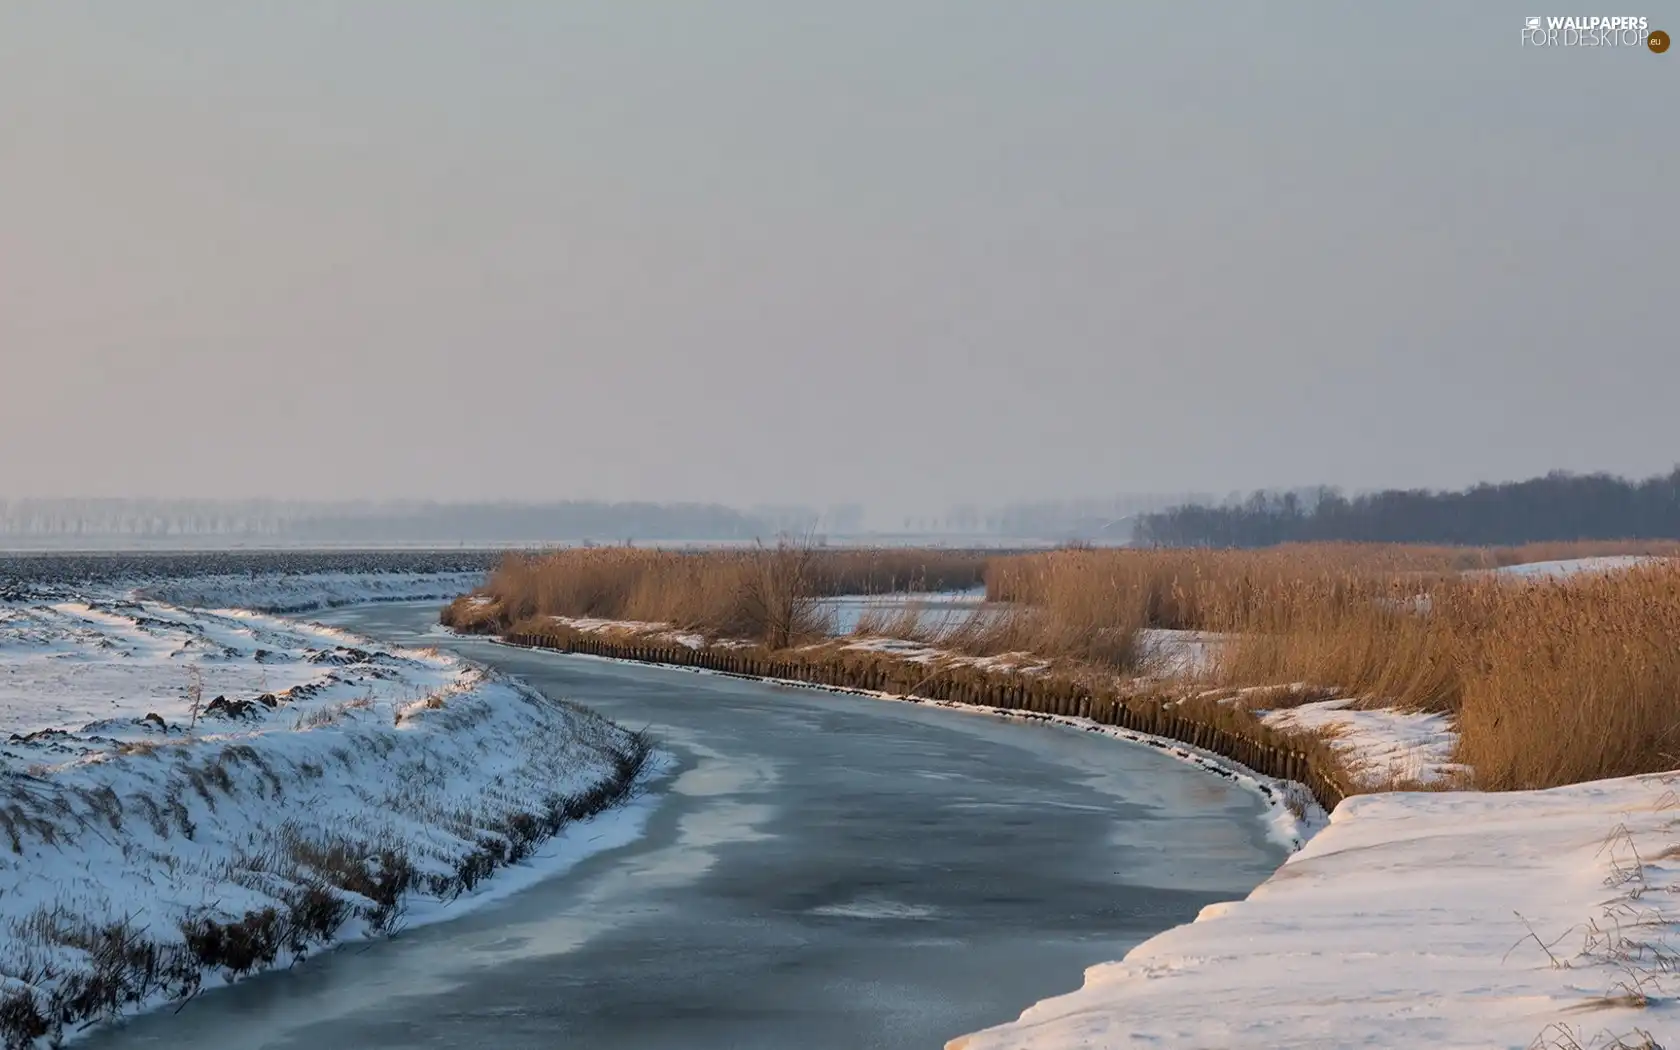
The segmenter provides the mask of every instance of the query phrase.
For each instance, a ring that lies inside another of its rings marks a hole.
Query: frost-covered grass
[[[400,928],[411,914],[477,891],[493,870],[522,861],[572,822],[593,816],[631,790],[650,756],[646,742],[577,706],[551,699],[435,651],[390,648],[335,630],[255,613],[191,610],[153,600],[86,596],[78,600],[0,602],[0,782],[0,1041],[21,1046],[299,958],[327,944]]]
[[[1194,923],[1155,936],[1118,961],[1090,968],[1081,990],[1035,1004],[1018,1021],[950,1042],[951,1050],[1061,1050],[1136,1047],[1273,1047],[1590,1048],[1674,1046],[1680,1031],[1680,776],[1662,774],[1520,793],[1437,792],[1364,795],[1343,802],[1324,829],[1242,902],[1209,906]]]

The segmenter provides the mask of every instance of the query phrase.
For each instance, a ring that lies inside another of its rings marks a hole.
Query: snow
[[[1634,567],[1662,560],[1658,557],[1645,555],[1616,555],[1527,563],[1503,567],[1492,571],[1499,575],[1524,578],[1559,578],[1584,573],[1607,572]]]
[[[1049,662],[1031,653],[1018,651],[983,657],[971,656],[922,642],[882,636],[863,636],[840,642],[837,647],[840,651],[878,652],[892,655],[907,662],[947,668],[971,667],[976,669],[1009,671],[1024,674],[1041,674],[1050,668]],[[834,642],[805,646],[806,651],[834,647]]]
[[[342,631],[252,612],[200,610],[98,590],[71,599],[18,592],[0,607],[0,999],[28,992],[40,1003],[93,971],[94,957],[77,944],[89,928],[120,922],[167,949],[184,943],[183,926],[204,918],[226,923],[268,907],[284,913],[306,887],[323,884],[347,909],[348,922],[301,950],[452,916],[636,835],[647,807],[633,806],[593,818],[590,834],[535,835],[534,849],[507,876],[480,882],[498,863],[468,867],[491,843],[504,853],[516,818],[551,812],[612,780],[628,734],[584,708],[549,698],[441,652],[389,647]],[[336,850],[349,867],[378,874],[393,856],[412,864],[414,880],[393,913],[382,915],[367,896],[330,882],[331,865],[318,859]],[[155,588],[212,600],[301,601],[312,594],[303,578],[189,580]],[[316,595],[321,602],[404,596],[456,586],[439,578],[392,577],[379,580],[335,579]],[[231,976],[214,970],[145,989],[139,1009]],[[299,957],[287,948],[273,965]]]
[[[677,645],[692,649],[704,648],[708,643],[704,636],[697,633],[678,630],[668,623],[586,617],[550,616],[549,620],[559,626],[586,633],[607,635],[614,634],[629,634],[655,642]]]
[[[1137,645],[1145,664],[1156,674],[1166,677],[1193,677],[1210,671],[1219,648],[1228,636],[1215,632],[1205,631],[1144,628],[1137,633]]]
[[[1134,948],[1122,961],[1092,967],[1081,990],[1035,1004],[1014,1022],[948,1043],[950,1050],[1061,1050],[1155,1046],[1523,1048],[1673,1045],[1680,1037],[1680,945],[1673,936],[1680,913],[1680,777],[1668,773],[1523,793],[1401,793],[1358,796],[1339,805],[1328,826],[1242,902],[1211,905],[1193,923],[1165,932]]]
[[[1444,714],[1405,711],[1391,708],[1355,709],[1353,699],[1335,699],[1268,711],[1261,716],[1265,724],[1284,731],[1304,731],[1325,737],[1345,770],[1365,789],[1439,784],[1464,779],[1469,769],[1452,761],[1458,738],[1451,719]]]
[[[319,663],[341,646],[343,635],[235,613],[192,613],[162,604],[96,600],[28,606],[0,606],[0,733],[29,733],[45,729],[76,729],[100,719],[134,719],[154,711],[177,723],[188,719],[185,691],[192,673],[200,675],[205,703],[222,694],[249,699],[263,693],[287,693],[313,682],[327,683],[330,672]],[[446,671],[425,662],[405,668],[421,688],[442,688]]]

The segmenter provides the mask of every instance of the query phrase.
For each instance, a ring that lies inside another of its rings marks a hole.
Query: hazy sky
[[[719,499],[728,502],[861,500],[890,513],[974,500],[1320,483],[1443,486],[1564,469],[1651,473],[1680,462],[1680,50],[1521,48],[1524,15],[1633,13],[1680,33],[1680,2],[1610,12],[1502,4],[846,2],[78,3],[0,4],[0,495]]]

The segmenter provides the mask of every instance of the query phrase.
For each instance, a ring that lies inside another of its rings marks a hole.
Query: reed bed
[[[830,550],[787,544],[771,548],[694,552],[625,548],[572,549],[537,555],[508,555],[477,595],[464,597],[451,606],[445,622],[462,629],[502,630],[546,616],[591,617],[670,624],[711,637],[749,638],[775,647],[826,635],[830,626],[816,599],[830,595],[968,589],[982,584],[985,556],[972,553],[919,549]]]
[[[1440,582],[1418,595],[1327,596],[1324,586],[1306,585],[1284,594],[1231,639],[1215,673],[1225,683],[1305,682],[1365,698],[1369,703],[1445,712],[1454,716],[1460,735],[1457,760],[1474,769],[1477,785],[1492,789],[1525,789],[1671,769],[1680,764],[1680,564],[1660,562],[1604,574],[1521,582],[1492,578]]]
[[[1477,786],[1493,789],[1537,788],[1680,767],[1680,561],[1669,559],[1612,571],[1550,579],[1468,574],[1464,570],[1575,557],[1675,553],[1676,543],[1593,543],[1479,550],[1396,546],[1310,545],[1254,551],[1065,551],[999,560],[988,570],[988,594],[1026,605],[1076,635],[1093,608],[1105,609],[1106,623],[1210,631],[1223,638],[1201,684],[1221,687],[1290,686],[1268,694],[1268,703],[1333,695],[1358,697],[1364,704],[1449,713],[1461,736],[1456,759],[1474,769]]]
[[[1486,549],[1317,543],[1249,551],[1129,549],[1057,551],[1005,556],[923,550],[827,551],[788,547],[698,554],[624,549],[573,551],[504,560],[480,595],[459,600],[445,616],[458,627],[507,631],[552,615],[660,622],[714,637],[748,638],[773,650],[831,632],[815,600],[823,595],[959,589],[985,581],[987,604],[967,614],[897,602],[865,613],[859,632],[914,639],[977,657],[1025,651],[1069,669],[1126,677],[1151,673],[1145,629],[1210,631],[1218,640],[1211,663],[1180,684],[1185,692],[1263,688],[1268,706],[1335,695],[1357,697],[1362,704],[1446,713],[1455,719],[1460,737],[1457,759],[1474,769],[1477,786],[1495,789],[1533,788],[1680,767],[1680,559],[1553,580],[1466,572],[1527,562],[1610,555],[1680,555],[1680,543],[1628,541]]]

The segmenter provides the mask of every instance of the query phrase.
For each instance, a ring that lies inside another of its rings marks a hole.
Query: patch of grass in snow
[[[1650,1032],[1638,1028],[1626,1033],[1618,1034],[1605,1030],[1589,1035],[1580,1028],[1559,1022],[1547,1025],[1530,1046],[1529,1050],[1664,1050]]]
[[[294,723],[294,729],[299,731],[333,725],[339,722],[350,712],[371,709],[375,703],[372,693],[325,705],[302,713]]]
[[[1670,941],[1676,925],[1664,907],[1640,903],[1647,894],[1658,889],[1665,898],[1674,890],[1666,879],[1653,880],[1650,862],[1680,856],[1680,846],[1670,846],[1648,859],[1642,855],[1627,823],[1618,823],[1606,834],[1596,856],[1604,866],[1603,885],[1615,894],[1600,907],[1599,914],[1567,929],[1548,941],[1519,913],[1517,917],[1528,933],[1506,953],[1507,961],[1527,944],[1539,949],[1552,969],[1609,972],[1609,985],[1602,994],[1587,997],[1565,1011],[1571,1014],[1650,1008],[1680,1000],[1680,947]],[[1607,1029],[1592,1033],[1563,1021],[1549,1023],[1532,1042],[1530,1050],[1661,1050],[1651,1032],[1638,1028],[1619,1034]],[[1680,800],[1671,789],[1655,808],[1673,808]]]

